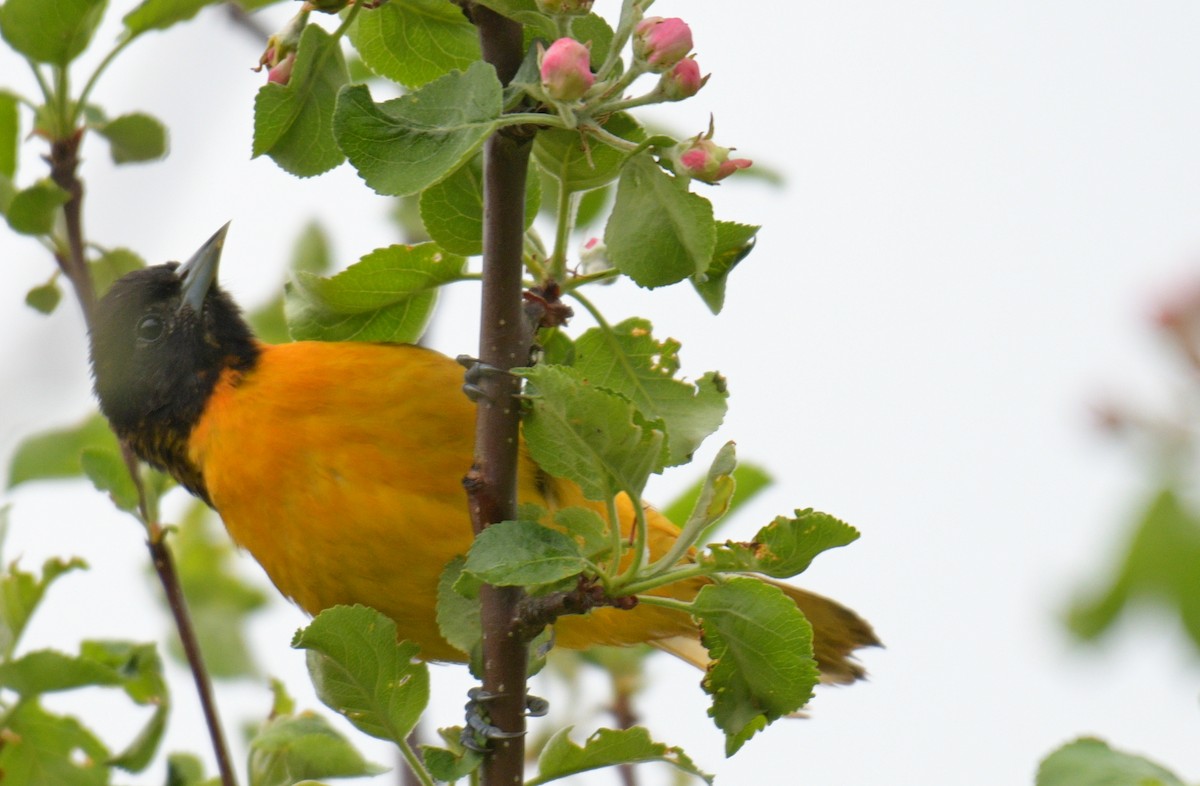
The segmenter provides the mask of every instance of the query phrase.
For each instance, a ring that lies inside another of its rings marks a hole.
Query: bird
[[[133,271],[116,281],[96,304],[89,333],[94,392],[115,433],[144,461],[167,474],[218,513],[232,539],[253,556],[279,591],[311,615],[335,605],[364,604],[395,620],[399,638],[417,643],[422,659],[463,663],[468,656],[445,640],[436,621],[437,586],[444,566],[470,548],[473,536],[462,478],[472,464],[476,405],[462,392],[463,370],[457,362],[433,350],[410,344],[304,341],[270,345],[257,339],[231,296],[217,282],[218,267],[229,224],[224,225],[184,264],[170,262]],[[631,609],[598,608],[583,616],[561,616],[554,624],[554,645],[572,649],[647,643],[703,667],[707,662],[695,620],[680,611],[642,603]],[[869,623],[839,602],[780,582],[814,628],[814,656],[825,682],[849,683],[865,676],[855,650],[880,644]],[[602,510],[572,482],[541,471],[521,445],[518,499],[552,510],[577,504]],[[680,529],[653,507],[646,508],[651,559],[667,553]],[[705,582],[694,578],[655,591],[690,601]],[[626,533],[634,518],[633,503],[623,495],[616,505]]]

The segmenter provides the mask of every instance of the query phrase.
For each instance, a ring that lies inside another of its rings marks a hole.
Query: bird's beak
[[[189,306],[197,315],[201,312],[205,298],[217,276],[219,262],[224,242],[229,226],[228,221],[183,265],[175,272],[181,281],[181,297],[180,310]]]

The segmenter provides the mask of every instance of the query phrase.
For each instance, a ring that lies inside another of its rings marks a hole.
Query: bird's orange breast
[[[461,392],[462,370],[454,361],[434,352],[410,346],[372,344],[302,342],[265,347],[255,368],[243,376],[225,374],[189,439],[189,459],[202,468],[209,495],[234,540],[251,552],[280,590],[311,614],[335,604],[364,603],[395,619],[401,637],[417,642],[427,659],[462,660],[466,656],[443,640],[436,625],[436,587],[444,565],[470,548],[472,533],[462,481],[473,456],[474,407]],[[564,618],[555,626],[558,644],[576,648],[599,644],[624,644],[690,633],[694,628],[683,615],[644,606],[627,613],[605,608],[584,618]],[[545,506],[587,503],[573,484],[553,480],[553,501],[541,494],[535,465],[523,459],[519,498]],[[651,516],[651,552],[664,552],[677,530],[659,515]],[[629,500],[622,500],[623,519],[633,519]],[[695,594],[690,586],[679,594]]]

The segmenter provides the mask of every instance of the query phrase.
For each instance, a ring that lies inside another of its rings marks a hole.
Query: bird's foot
[[[466,714],[466,723],[460,736],[460,740],[464,747],[477,752],[486,753],[490,751],[490,743],[494,740],[502,740],[522,737],[526,732],[507,732],[492,724],[486,710],[486,705],[499,698],[502,694],[488,692],[478,686],[468,691],[468,700],[465,706]],[[541,717],[547,713],[550,704],[544,699],[531,695],[526,697],[526,715],[530,717]]]
[[[491,397],[479,383],[488,376],[510,376],[509,372],[504,369],[485,363],[472,356],[463,354],[456,357],[456,361],[462,366],[467,369],[464,378],[463,391],[472,402],[478,402],[482,400],[491,400]]]

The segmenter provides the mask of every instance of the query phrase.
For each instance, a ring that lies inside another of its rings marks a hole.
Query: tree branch
[[[484,143],[484,188],[483,275],[479,361],[503,372],[528,363],[532,335],[523,313],[522,287],[526,177],[532,137],[518,126],[496,132]],[[525,713],[528,645],[515,631],[518,604],[524,595],[520,588],[483,586],[480,591],[484,671],[483,690],[498,697],[488,705],[491,724],[516,736],[496,741],[492,754],[483,763],[483,781],[486,786],[507,786],[523,782]],[[489,373],[480,381],[474,465],[466,480],[473,525],[477,534],[492,523],[515,519],[519,434],[518,379],[506,373]],[[467,10],[478,29],[484,60],[494,66],[502,83],[511,80],[524,56],[521,26],[483,6],[472,3]]]

